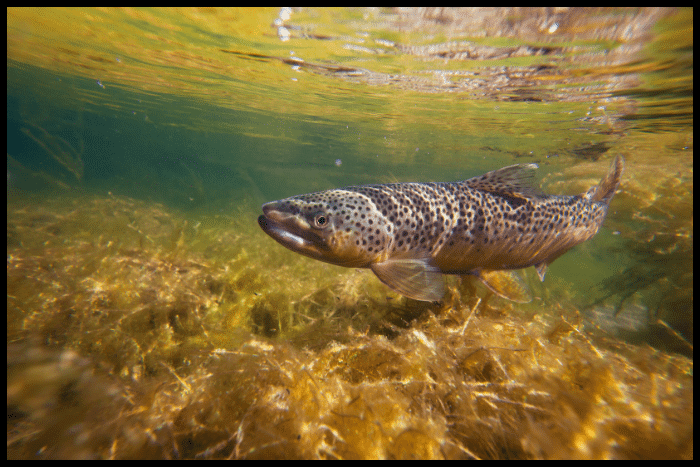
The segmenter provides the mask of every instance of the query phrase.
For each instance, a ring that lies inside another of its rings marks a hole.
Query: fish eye
[[[328,216],[324,213],[320,212],[314,215],[314,226],[317,228],[322,229],[328,226],[329,220]]]

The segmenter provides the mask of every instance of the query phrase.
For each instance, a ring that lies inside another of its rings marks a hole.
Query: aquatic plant
[[[8,458],[569,458],[692,457],[693,380],[691,359],[588,333],[575,307],[559,301],[541,300],[529,308],[486,296],[472,284],[451,282],[442,305],[412,301],[389,291],[368,274],[304,260],[295,262],[293,253],[272,249],[255,224],[254,208],[230,208],[229,215],[203,214],[193,218],[158,205],[115,196],[90,199],[62,197],[8,205]]]

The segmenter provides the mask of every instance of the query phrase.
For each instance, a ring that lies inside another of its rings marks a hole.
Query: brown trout
[[[543,282],[548,265],[573,247],[593,237],[599,230],[607,213],[609,204],[619,185],[624,163],[622,157],[617,156],[601,182],[578,196],[557,196],[540,194],[531,184],[537,164],[519,164],[503,168],[460,182],[430,183],[405,183],[353,186],[297,196],[264,204],[258,222],[265,233],[290,250],[318,260],[345,267],[370,268],[383,283],[404,296],[423,301],[439,301],[444,295],[443,274],[475,275],[497,294],[504,295],[487,279],[493,271],[513,270],[534,266]]]

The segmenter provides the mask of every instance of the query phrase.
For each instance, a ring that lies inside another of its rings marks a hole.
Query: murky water
[[[457,328],[470,323],[466,314],[486,292],[452,282],[452,301],[440,312],[402,301],[365,272],[324,265],[288,252],[260,232],[256,220],[262,202],[351,184],[461,180],[514,163],[537,162],[544,192],[576,195],[598,182],[617,153],[626,157],[625,175],[600,234],[553,263],[543,284],[525,270],[535,300],[522,308],[490,301],[530,322],[579,316],[590,335],[692,357],[693,17],[692,9],[516,9],[512,10],[276,9],[98,9],[9,9],[7,26],[8,352],[23,362],[27,353],[8,346],[41,344],[96,360],[124,381],[186,374],[190,355],[217,349],[239,350],[255,336],[295,348],[324,349],[332,342],[357,342],[357,335],[344,335],[345,326],[369,335],[401,339],[411,334],[412,319],[458,311]],[[571,451],[528,447],[481,450],[450,437],[476,457],[576,456]],[[254,450],[270,441],[257,441],[245,451],[240,443],[228,454],[206,450],[209,456],[274,456]],[[343,315],[342,327],[325,327],[317,343],[311,330]],[[135,343],[127,349],[115,347],[114,329]],[[101,448],[62,452],[65,456],[105,455]],[[17,402],[21,414],[35,410],[30,402]],[[326,457],[353,455],[328,448]],[[197,454],[180,447],[186,458]],[[153,351],[167,348],[167,358]]]

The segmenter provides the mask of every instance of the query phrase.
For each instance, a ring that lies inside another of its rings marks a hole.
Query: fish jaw
[[[307,221],[301,216],[275,209],[268,203],[263,208],[264,214],[258,217],[258,222],[263,231],[279,243],[289,249],[300,254],[316,259],[321,259],[329,254],[330,251],[323,238],[313,231]]]
[[[263,215],[258,217],[258,222],[263,231],[283,246],[295,252],[317,260],[345,267],[368,267],[370,261],[352,247],[351,240],[346,232],[339,232],[329,224],[326,228],[320,229],[313,227],[310,222],[302,213],[293,212],[282,208],[282,204],[275,202],[263,204]]]
[[[323,243],[313,241],[308,234],[304,235],[305,231],[302,229],[290,227],[295,227],[293,218],[288,219],[287,222],[282,221],[273,217],[268,217],[262,215],[258,217],[258,222],[262,230],[278,242],[291,250],[307,256],[314,257],[321,255],[322,248],[318,246]]]

